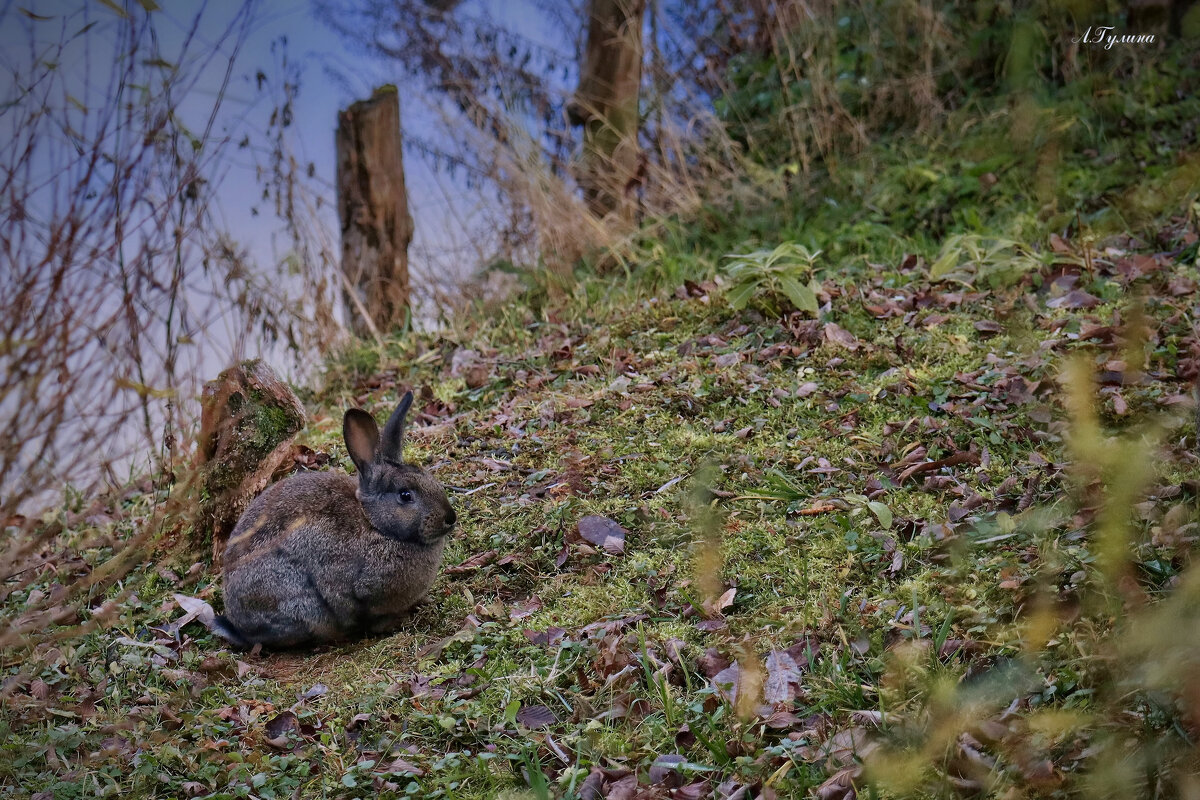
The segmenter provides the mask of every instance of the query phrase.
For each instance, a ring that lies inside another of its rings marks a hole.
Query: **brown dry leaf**
[[[593,767],[591,772],[580,788],[579,793],[580,800],[601,800],[604,781],[604,775],[598,768]]]
[[[842,729],[837,732],[821,746],[821,752],[839,765],[848,765],[855,759],[863,759],[878,747],[878,743],[871,740],[868,730],[861,726]]]
[[[736,587],[730,587],[717,598],[709,601],[704,604],[704,610],[707,616],[712,617],[718,617],[722,616],[722,611],[733,603],[737,591]]]
[[[1096,297],[1083,290],[1073,289],[1065,294],[1047,301],[1047,307],[1055,309],[1063,308],[1068,309],[1088,309],[1099,305],[1101,301]]]
[[[740,677],[740,665],[735,662],[723,669],[711,678],[712,684],[720,696],[732,703],[736,701],[738,684]]]
[[[328,687],[320,682],[312,686],[301,695],[298,698],[300,702],[305,702],[325,695],[328,691]]]
[[[724,670],[729,667],[731,663],[729,659],[720,654],[715,648],[708,648],[700,658],[699,663],[701,670],[708,678],[713,679]]]
[[[1071,247],[1056,233],[1051,233],[1049,240],[1050,245],[1053,252],[1061,254],[1070,254],[1072,251]]]
[[[1167,289],[1170,294],[1177,297],[1190,296],[1196,292],[1197,286],[1195,281],[1185,276],[1175,276],[1170,279],[1168,283]]]
[[[626,530],[616,522],[606,517],[594,515],[581,518],[577,527],[580,536],[585,540],[604,549],[608,553],[615,555],[623,554],[625,544]]]
[[[961,451],[948,457],[930,462],[918,463],[901,472],[897,481],[901,483],[916,475],[966,463],[976,465],[980,462],[980,454],[970,451]]]
[[[528,706],[522,705],[516,716],[516,720],[525,727],[531,729],[544,727],[557,722],[557,717],[550,709],[543,705]]]
[[[610,784],[607,793],[603,796],[609,800],[635,800],[639,794],[639,790],[637,776],[630,774]]]
[[[516,603],[511,606],[508,611],[509,618],[513,621],[517,621],[533,614],[542,609],[543,604],[539,597],[535,596],[525,601]]]
[[[795,660],[785,651],[776,651],[770,653],[765,660],[766,678],[764,686],[764,702],[777,706],[790,706],[799,692],[801,681],[801,671]]]
[[[416,777],[421,777],[425,774],[423,770],[401,757],[397,757],[385,768],[384,772],[399,774],[409,774]]]
[[[1048,793],[1051,790],[1058,788],[1063,783],[1063,776],[1049,759],[1042,759],[1021,764],[1020,768],[1025,778],[1036,788]]]
[[[561,641],[565,636],[566,632],[564,628],[552,626],[543,632],[527,629],[523,631],[523,635],[534,645],[549,646],[554,645]]]
[[[999,334],[1003,332],[1003,326],[996,322],[991,320],[979,320],[973,323],[975,330],[985,337]]]
[[[674,800],[700,800],[709,797],[709,781],[706,779],[699,779],[691,783],[680,787],[671,793]]]
[[[813,516],[833,512],[839,510],[836,505],[826,503],[824,504],[818,503],[808,508],[799,510],[791,513],[800,516]]]
[[[290,732],[299,735],[300,731],[300,725],[298,717],[291,711],[284,711],[267,722],[264,727],[264,740],[266,744],[275,749],[289,749],[291,745],[286,734]]]
[[[373,716],[369,713],[360,713],[355,715],[354,715],[346,727],[346,731],[351,733],[360,731],[371,718]]]
[[[648,776],[651,784],[661,784],[671,787],[680,786],[682,780],[677,768],[680,764],[686,763],[686,759],[680,754],[665,754],[657,757],[650,767]]]
[[[478,569],[490,563],[499,557],[499,552],[493,549],[476,555],[464,561],[459,564],[447,567],[443,571],[447,574],[459,574]]]
[[[858,796],[853,782],[860,777],[862,772],[862,765],[855,765],[840,770],[819,786],[816,790],[816,797],[820,800],[853,800]]]
[[[1111,344],[1117,332],[1116,326],[1086,323],[1081,325],[1079,333],[1079,341],[1086,341],[1092,339],[1096,339],[1102,342]]]
[[[797,715],[789,711],[774,711],[764,718],[764,722],[768,727],[779,730],[797,727],[803,722]]]
[[[751,797],[750,793],[750,787],[740,783],[736,778],[729,778],[718,785],[715,794],[716,800],[747,800]]]
[[[824,337],[827,342],[836,346],[844,348],[851,351],[857,350],[860,345],[859,340],[851,333],[842,328],[835,323],[829,322],[824,327],[823,331]]]
[[[215,618],[215,613],[210,604],[201,599],[179,594],[174,594],[173,599],[185,612],[184,616],[174,622],[176,629],[180,629],[185,625],[193,620],[197,620],[211,631]]]
[[[712,360],[713,365],[718,368],[727,368],[741,363],[742,355],[738,352],[731,352],[715,356]]]

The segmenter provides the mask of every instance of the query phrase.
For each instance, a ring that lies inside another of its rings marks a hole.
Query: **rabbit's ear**
[[[379,434],[377,424],[370,414],[358,408],[347,410],[344,416],[343,433],[348,452],[360,474],[364,472],[365,466],[373,461],[379,444]]]
[[[402,453],[404,431],[407,414],[413,401],[413,393],[410,391],[405,394],[385,425],[382,433],[379,454],[383,457],[398,462],[403,462]]]

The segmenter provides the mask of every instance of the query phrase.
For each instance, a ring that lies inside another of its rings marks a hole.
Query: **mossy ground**
[[[219,602],[219,579],[203,565],[146,563],[126,579],[119,616],[109,628],[40,648],[28,662],[5,661],[7,702],[0,718],[0,796],[415,797],[581,796],[593,766],[603,768],[601,788],[634,770],[647,797],[744,785],[759,793],[800,796],[856,762],[838,738],[852,731],[914,744],[916,777],[882,793],[948,796],[981,778],[958,767],[954,743],[924,751],[920,730],[966,688],[1019,663],[1022,677],[1008,685],[1011,719],[1039,720],[1018,748],[1006,734],[985,742],[989,794],[1017,788],[1064,794],[1097,769],[1094,747],[1118,728],[1126,707],[1165,764],[1197,731],[1170,696],[1145,692],[1116,700],[1107,638],[1128,615],[1099,563],[1095,495],[1071,468],[1061,375],[1068,356],[1083,353],[1102,380],[1093,396],[1108,434],[1152,418],[1165,431],[1131,517],[1130,576],[1148,604],[1169,594],[1188,562],[1199,472],[1189,383],[1197,366],[1195,214],[1196,102],[1192,93],[1119,110],[1104,107],[1062,134],[1052,175],[1034,155],[996,162],[986,147],[1011,126],[1001,112],[978,117],[974,136],[879,146],[819,192],[798,189],[783,203],[671,225],[626,278],[586,278],[560,295],[540,284],[491,317],[465,316],[451,332],[399,337],[334,358],[302,441],[349,469],[340,436],[341,410],[354,404],[382,414],[408,386],[420,390],[407,453],[446,484],[461,520],[430,602],[395,636],[316,652],[239,656],[195,623],[174,632],[176,591]],[[716,281],[722,254],[793,239],[823,250],[821,319],[730,310]],[[769,654],[789,651],[803,677],[766,711],[727,701],[711,676],[730,661],[777,679]],[[926,278],[948,232],[1017,238],[1033,254],[960,270],[940,284]],[[108,503],[103,521],[76,513],[88,503],[76,497],[60,512],[81,541],[98,526],[119,540],[147,516],[156,494],[132,492]],[[4,599],[10,609],[102,563],[113,551],[103,544],[62,554],[55,568]],[[606,515],[628,531],[619,556],[585,543],[575,529],[585,515]],[[1140,368],[1126,356],[1133,297],[1139,297],[1150,331]],[[1104,123],[1109,114],[1137,120],[1152,110],[1158,125],[1149,132]],[[651,765],[666,753],[683,757],[669,776],[652,785]],[[1119,215],[1123,237],[1091,227]],[[957,454],[960,461],[941,469],[906,471]],[[1046,710],[1086,720],[1050,727]]]

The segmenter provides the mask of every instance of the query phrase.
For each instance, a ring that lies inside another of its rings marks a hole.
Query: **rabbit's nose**
[[[444,518],[444,527],[448,529],[454,526],[457,518],[454,510],[450,508]]]

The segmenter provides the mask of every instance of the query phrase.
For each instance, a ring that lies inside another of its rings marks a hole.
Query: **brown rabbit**
[[[412,608],[423,601],[436,576],[446,538],[457,518],[441,485],[424,470],[401,461],[405,419],[414,396],[407,392],[380,434],[374,419],[362,409],[351,409],[344,415],[343,434],[347,449],[358,470],[358,478],[330,472],[297,475],[272,486],[252,502],[230,536],[224,554],[225,616],[217,616],[214,630],[236,646],[287,647],[336,641],[395,630]]]

